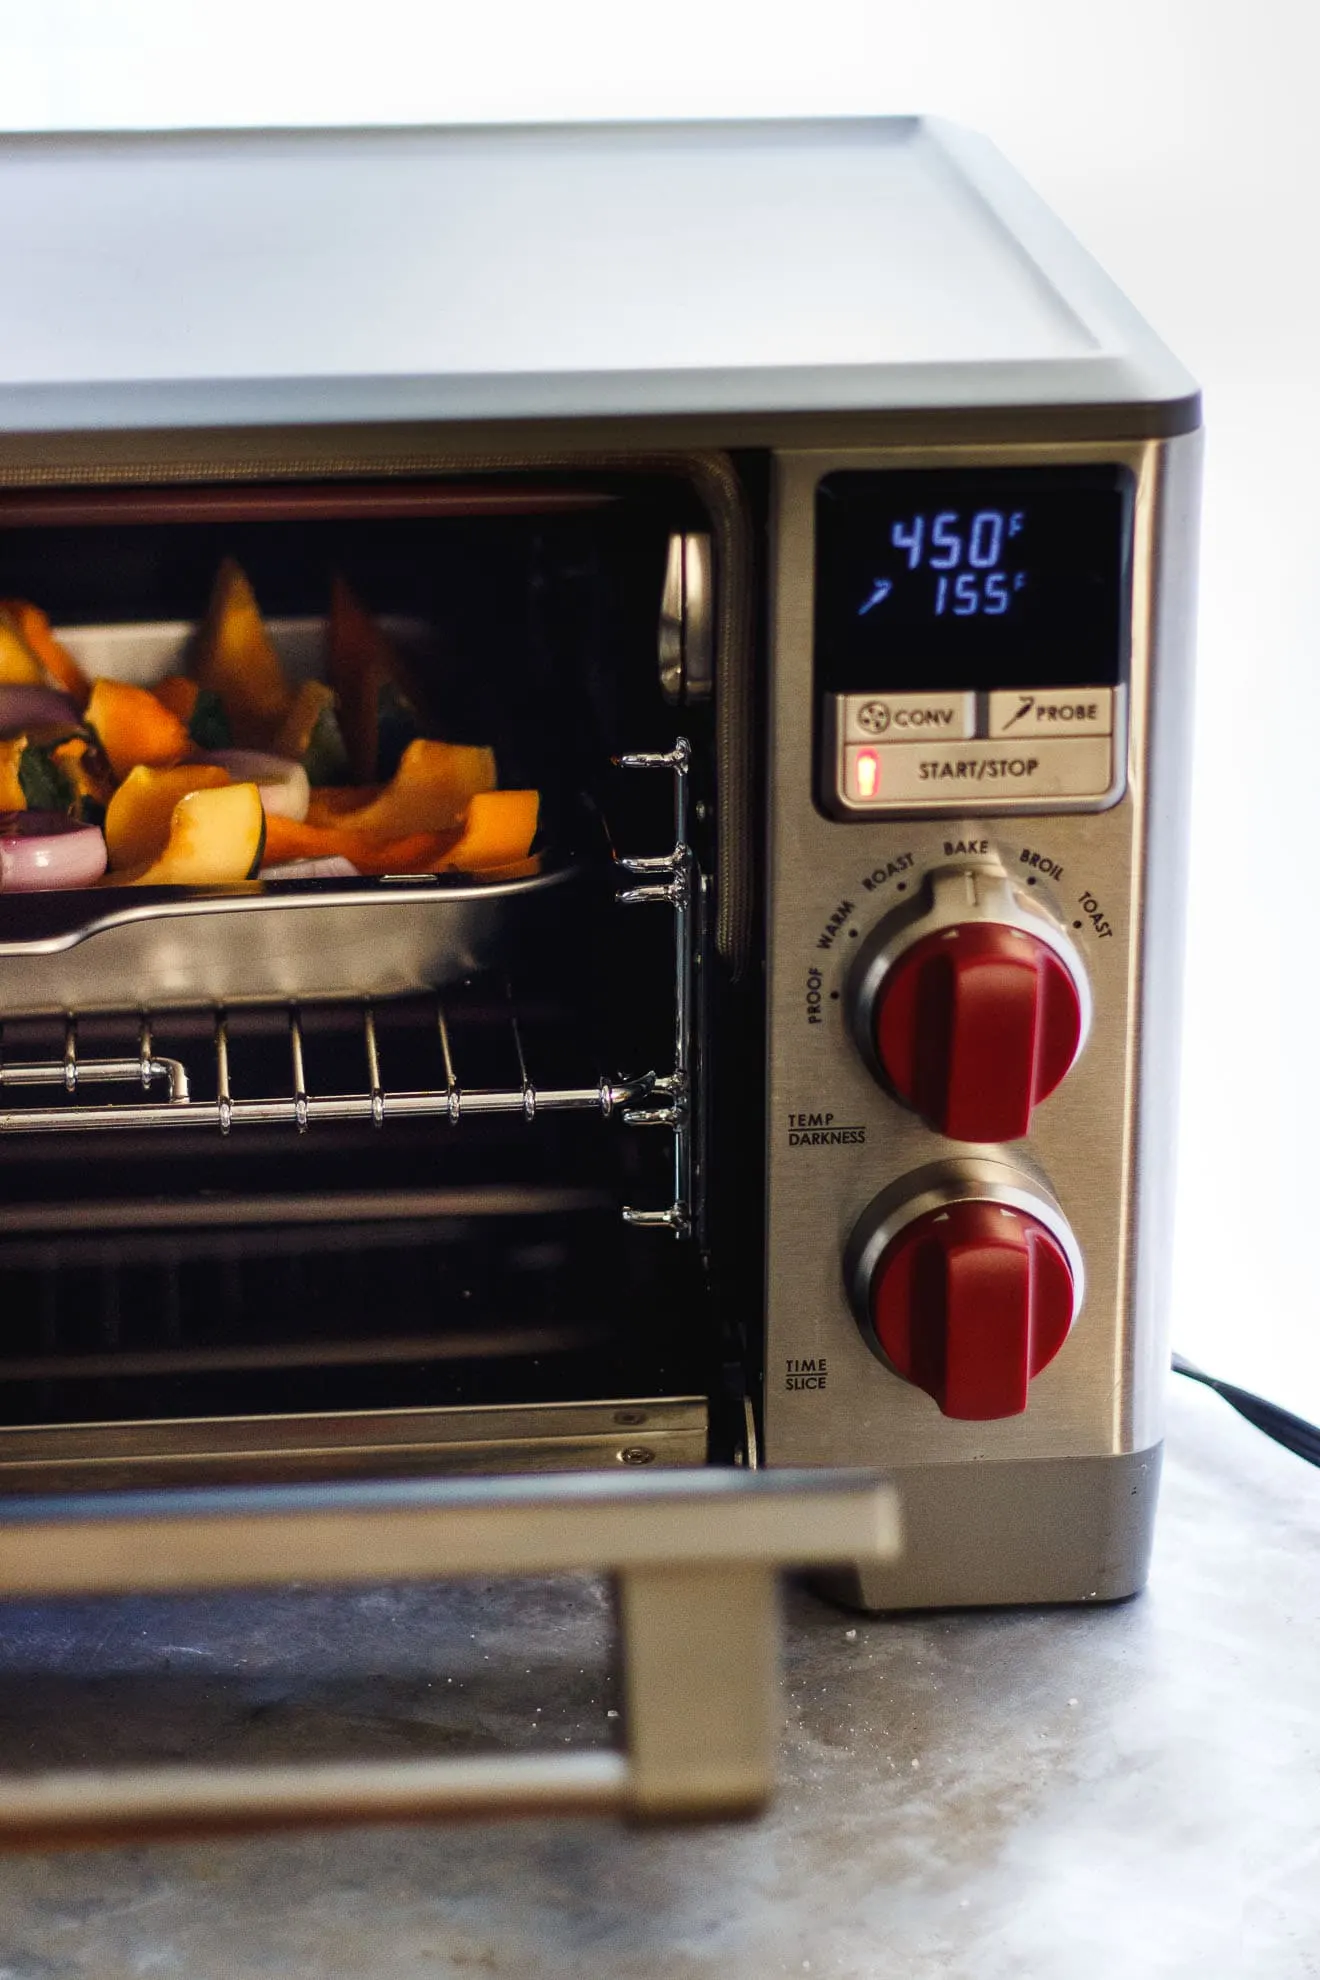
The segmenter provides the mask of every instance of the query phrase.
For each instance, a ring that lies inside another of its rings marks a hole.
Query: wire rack
[[[0,1133],[67,1133],[216,1126],[223,1135],[242,1125],[288,1126],[303,1134],[316,1123],[366,1122],[380,1129],[390,1120],[443,1117],[454,1123],[477,1116],[519,1115],[530,1121],[551,1112],[590,1111],[605,1117],[647,1101],[658,1083],[654,1073],[574,1087],[538,1086],[529,1073],[518,1017],[511,1013],[507,1025],[522,1077],[507,1087],[465,1088],[459,1079],[446,1007],[437,1001],[434,1020],[445,1072],[443,1086],[388,1091],[381,1079],[376,1012],[370,1004],[357,1007],[364,1081],[360,1093],[320,1094],[308,1091],[304,1011],[296,1004],[288,1007],[288,1091],[270,1097],[238,1097],[231,1091],[229,1015],[215,1012],[208,1085],[214,1088],[214,1099],[194,1098],[192,1088],[196,1082],[181,1059],[156,1055],[152,1048],[152,1019],[141,1017],[137,1058],[78,1058],[76,1019],[66,1020],[66,1046],[61,1060],[0,1063],[0,1090],[61,1085],[67,1098],[57,1105],[0,1109]],[[127,1084],[141,1089],[140,1100],[78,1105],[76,1100],[87,1088]]]

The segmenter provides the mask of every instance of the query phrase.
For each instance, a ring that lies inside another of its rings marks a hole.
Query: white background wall
[[[210,0],[0,0],[0,128],[934,111],[986,130],[1068,222],[1204,383],[1209,433],[1201,602],[1201,638],[1175,1340],[1194,1359],[1320,1418],[1320,1194],[1312,1197],[1313,1125],[1320,1117],[1320,946],[1311,927],[1320,872],[1320,11],[1306,0],[899,0],[674,0],[646,8],[626,0],[545,0],[404,6],[397,0]]]

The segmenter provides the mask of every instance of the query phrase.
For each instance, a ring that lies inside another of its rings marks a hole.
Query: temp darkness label
[[[866,1130],[864,1124],[840,1125],[831,1111],[792,1113],[788,1114],[788,1147],[823,1147],[860,1145],[866,1142]]]
[[[824,1391],[827,1385],[827,1357],[789,1358],[785,1364],[785,1389],[789,1391]]]

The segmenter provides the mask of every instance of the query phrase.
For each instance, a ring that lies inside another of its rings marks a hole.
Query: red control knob
[[[1021,1413],[1027,1406],[1028,1384],[1059,1351],[1071,1327],[1080,1291],[1064,1247],[1038,1218],[998,1201],[959,1201],[920,1216],[897,1232],[876,1263],[869,1285],[870,1320],[883,1355],[895,1371],[930,1394],[947,1417],[976,1420],[998,1419]]]
[[[857,1015],[865,1041],[892,1091],[937,1130],[953,1139],[983,1143],[1012,1141],[1028,1133],[1033,1107],[1057,1088],[1079,1054],[1089,1022],[1089,997],[1080,960],[1058,924],[993,871],[961,871],[931,875],[929,901],[879,927],[864,956]]]

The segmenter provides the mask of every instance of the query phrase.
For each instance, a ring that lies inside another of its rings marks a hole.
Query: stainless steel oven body
[[[6,588],[42,586],[75,647],[129,624],[164,651],[203,563],[239,539],[268,581],[292,654],[316,610],[309,573],[356,557],[384,612],[418,616],[470,725],[495,720],[526,777],[540,747],[562,827],[535,882],[501,888],[268,886],[248,896],[0,902],[1,1122],[10,1178],[0,1240],[31,1325],[0,1359],[0,1485],[28,1503],[89,1489],[280,1485],[472,1471],[882,1465],[900,1480],[908,1541],[901,1561],[838,1570],[836,1588],[867,1607],[1115,1598],[1143,1581],[1157,1484],[1166,1326],[1199,405],[1188,377],[987,145],[939,125],[874,123],[9,139],[0,156],[0,243],[17,283],[0,377],[0,552]]]

